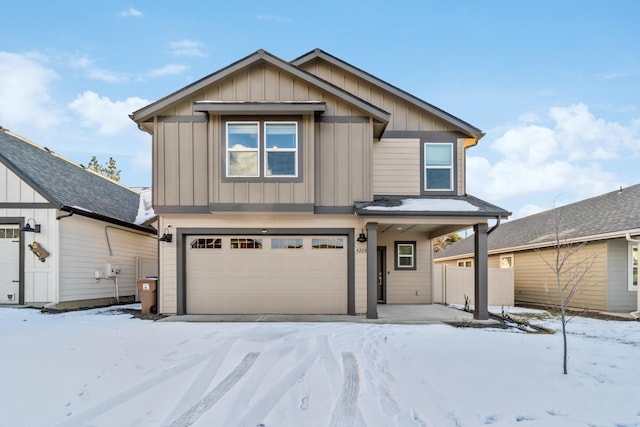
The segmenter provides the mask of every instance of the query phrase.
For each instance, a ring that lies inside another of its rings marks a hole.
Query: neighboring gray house
[[[59,308],[107,304],[121,298],[129,300],[136,295],[136,279],[140,276],[157,273],[157,243],[156,230],[145,222],[150,218],[139,193],[76,164],[51,151],[0,127],[0,272],[0,304],[21,304]],[[20,231],[28,226],[32,231]]]
[[[552,290],[552,274],[541,256],[549,256],[555,236],[555,217],[560,219],[560,237],[563,242],[587,243],[582,252],[596,257],[586,283],[585,291],[575,297],[572,304],[574,308],[587,308],[600,311],[623,312],[638,310],[638,258],[640,230],[640,184],[602,195],[502,224],[488,237],[489,267],[514,267],[515,289],[515,302],[522,304],[548,305],[550,299],[545,287],[546,282]],[[435,255],[435,262],[455,266],[473,267],[473,238],[467,238],[452,245]]]
[[[261,49],[131,114],[140,129],[152,135],[154,209],[159,218],[159,230],[174,237],[160,245],[159,312],[170,314],[288,313],[293,314],[365,314],[371,318],[377,317],[377,304],[428,304],[433,302],[431,238],[469,227],[478,229],[479,277],[476,317],[488,318],[486,307],[486,233],[488,220],[508,216],[510,212],[466,194],[466,150],[476,145],[483,134],[480,129],[317,48],[289,63]]]

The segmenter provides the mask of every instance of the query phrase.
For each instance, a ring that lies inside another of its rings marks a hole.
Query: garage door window
[[[300,238],[272,238],[271,241],[271,249],[303,249],[303,240]]]
[[[262,249],[262,239],[242,238],[231,238],[231,249]]]
[[[196,249],[219,249],[222,247],[221,238],[195,238],[190,243],[191,248]]]
[[[312,249],[342,249],[344,246],[343,242],[343,238],[313,238],[312,241]]]

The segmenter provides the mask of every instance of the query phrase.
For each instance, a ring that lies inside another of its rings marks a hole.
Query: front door
[[[386,247],[380,245],[377,249],[377,299],[378,303],[386,303]]]
[[[19,304],[20,255],[19,251],[20,245],[20,234],[18,225],[12,225],[0,224],[0,304]]]

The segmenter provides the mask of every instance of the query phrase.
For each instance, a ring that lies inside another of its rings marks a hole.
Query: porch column
[[[366,227],[367,231],[367,306],[366,319],[378,319],[377,304],[377,231],[378,223],[367,223]]]
[[[475,281],[474,298],[474,319],[481,320],[489,320],[488,305],[488,251],[487,236],[488,224],[474,224],[474,243],[475,247],[474,264]]]

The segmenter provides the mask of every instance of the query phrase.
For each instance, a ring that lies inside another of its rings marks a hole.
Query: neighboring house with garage
[[[21,304],[35,306],[45,306],[58,309],[109,304],[117,300],[133,300],[136,294],[136,278],[157,273],[157,243],[156,230],[146,222],[153,221],[151,205],[146,206],[139,193],[78,165],[41,146],[0,127],[0,272],[0,304]]]
[[[484,135],[478,128],[331,55],[317,49],[289,62],[260,50],[133,113],[131,119],[152,136],[153,166],[153,207],[159,218],[159,232],[169,237],[159,246],[159,312],[169,314],[215,313],[220,314],[365,314],[370,318],[377,318],[377,304],[428,304],[432,302],[432,238],[469,227],[477,228],[480,282],[475,290],[486,295],[486,237],[488,220],[507,217],[508,211],[466,194],[465,153]],[[481,304],[475,315],[481,318],[488,316]]]
[[[553,305],[557,298],[553,296],[555,289],[553,273],[543,259],[551,259],[555,253],[556,221],[561,242],[571,244],[575,247],[585,243],[573,260],[593,259],[594,262],[585,278],[581,292],[574,297],[571,304],[571,308],[611,312],[628,312],[640,310],[640,300],[638,296],[638,253],[640,246],[640,184],[632,186],[526,217],[504,223],[488,237],[489,266],[497,268],[512,268],[514,272],[515,300],[516,304],[525,304],[541,306]],[[435,255],[436,266],[444,263],[450,266],[472,267],[474,254],[473,239],[467,238],[449,246]]]

